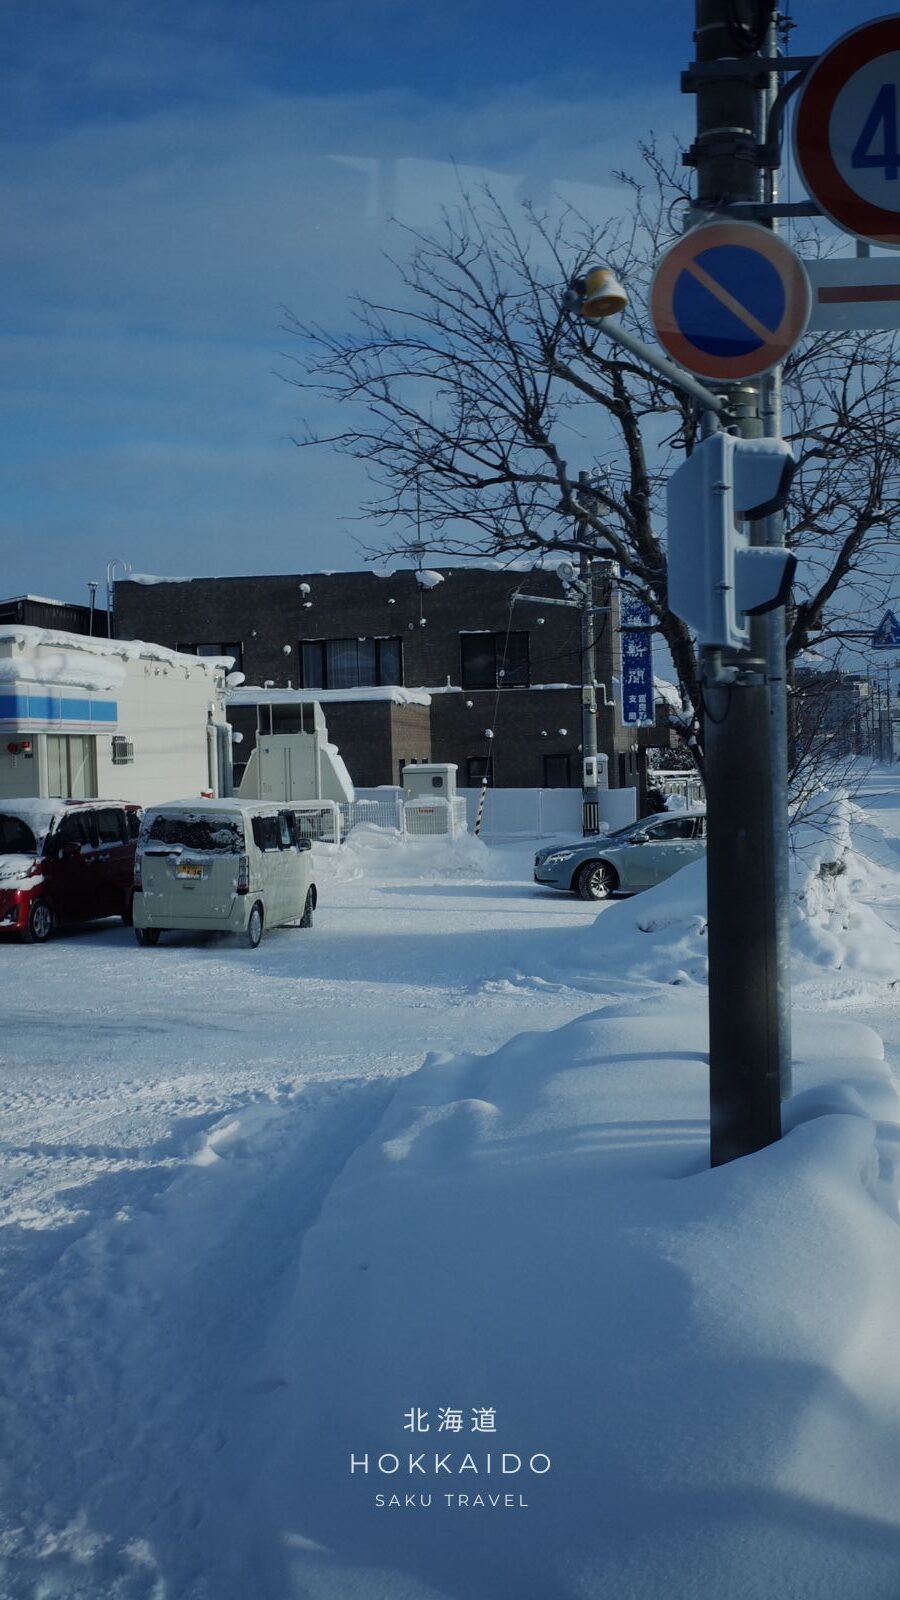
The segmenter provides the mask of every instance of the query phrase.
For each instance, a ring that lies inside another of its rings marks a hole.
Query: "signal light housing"
[[[689,458],[671,475],[668,485],[668,598],[670,608],[692,628],[700,645],[740,651],[750,648],[749,618],[786,603],[797,559],[782,546],[751,546],[744,524],[771,515],[785,506],[796,465],[788,445],[781,439],[744,439],[719,431],[700,441]]]

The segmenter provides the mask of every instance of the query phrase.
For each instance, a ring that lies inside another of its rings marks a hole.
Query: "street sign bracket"
[[[695,200],[691,203],[696,212],[708,211],[711,216],[731,217],[737,220],[751,220],[766,221],[783,217],[811,217],[823,215],[821,209],[814,201],[788,202],[716,202],[708,207]]]
[[[776,66],[771,59],[749,58],[750,71],[746,60],[697,63],[703,80],[726,81],[746,78],[763,83],[775,72],[798,68],[793,77],[781,85],[771,105],[766,121],[765,138],[761,144],[748,138],[743,141],[743,148],[739,153],[746,152],[759,168],[773,170],[781,167],[784,117],[788,101],[802,88],[817,57],[804,57],[788,62],[786,58],[775,58]],[[695,166],[700,156],[738,153],[738,136],[733,130],[723,139],[721,150],[716,149],[710,141],[704,141],[701,152],[699,138],[683,156],[684,165]],[[682,78],[683,93],[691,91]]]
[[[681,74],[682,93],[692,93],[697,85],[715,81],[736,80],[758,81],[775,73],[782,74],[791,71],[806,72],[816,63],[818,56],[800,56],[792,57],[779,55],[774,57],[751,56],[742,58],[692,62]]]

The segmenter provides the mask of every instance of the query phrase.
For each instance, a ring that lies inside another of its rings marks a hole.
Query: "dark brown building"
[[[0,626],[18,625],[105,637],[107,632],[107,616],[105,610],[101,611],[77,604],[29,595],[0,601]]]
[[[231,653],[250,687],[307,689],[321,699],[331,739],[339,746],[357,785],[398,784],[401,764],[415,759],[456,762],[460,786],[477,784],[487,768],[494,785],[505,787],[579,787],[581,783],[581,619],[578,605],[540,603],[568,598],[556,572],[447,567],[426,572],[402,570],[385,577],[369,571],[148,582],[124,580],[115,584],[116,633],[202,653]],[[666,741],[655,729],[624,727],[612,701],[618,669],[614,612],[596,614],[596,675],[599,701],[598,732],[612,787],[638,786],[645,746]],[[246,703],[234,705],[229,715],[245,736],[239,752],[246,758],[256,732],[256,709]],[[595,579],[597,606],[608,605],[607,584]]]

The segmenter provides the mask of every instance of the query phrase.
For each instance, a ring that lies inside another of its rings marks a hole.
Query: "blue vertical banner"
[[[632,596],[620,596],[621,712],[623,723],[630,726],[653,725],[655,720],[652,662],[651,615],[649,606]]]

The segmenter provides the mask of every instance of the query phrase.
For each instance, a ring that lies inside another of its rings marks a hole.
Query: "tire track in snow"
[[[229,1496],[243,1433],[278,1392],[279,1375],[260,1371],[256,1360],[269,1326],[292,1286],[304,1239],[347,1160],[378,1124],[393,1091],[392,1082],[352,1079],[302,1092],[289,1106],[258,1101],[219,1121],[189,1166],[143,1212],[94,1228],[66,1249],[40,1281],[21,1293],[0,1324],[0,1427],[6,1442],[0,1480],[7,1533],[0,1555],[3,1600],[32,1600],[36,1592],[95,1600],[155,1600],[197,1593],[213,1545],[225,1539],[238,1509]]]

